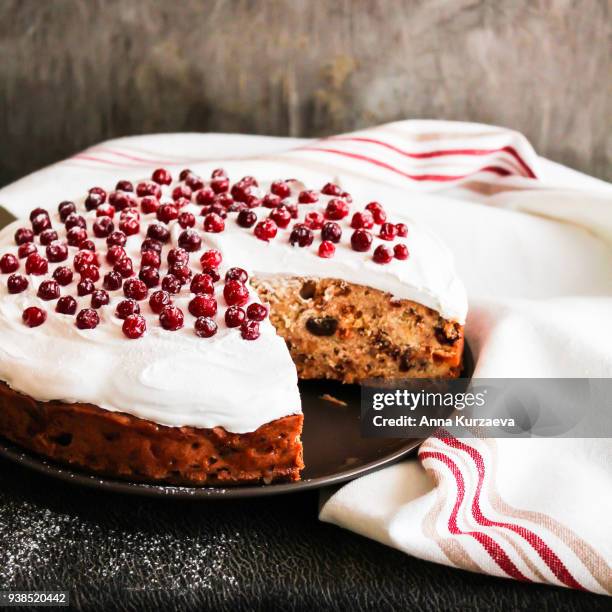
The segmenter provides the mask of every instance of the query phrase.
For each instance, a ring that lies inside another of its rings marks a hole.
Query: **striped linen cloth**
[[[110,185],[119,178],[140,179],[162,164],[174,170],[186,166],[203,173],[223,164],[232,176],[246,173],[269,179],[298,176],[313,187],[337,179],[358,201],[401,199],[412,217],[432,226],[451,248],[468,291],[470,310],[465,333],[475,358],[475,377],[612,377],[612,186],[541,158],[522,135],[502,128],[468,123],[432,121],[403,121],[320,140],[308,140],[216,134],[169,134],[124,138],[102,143],[0,190],[0,203],[19,216],[35,205],[75,197],[94,184]],[[612,457],[610,439],[457,439],[444,431],[422,444],[417,457],[356,480],[325,496],[319,517],[424,559],[477,572],[610,594],[612,590]]]

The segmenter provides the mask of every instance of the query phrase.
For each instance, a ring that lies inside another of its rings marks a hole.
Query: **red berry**
[[[140,224],[138,219],[131,217],[125,219],[120,222],[119,226],[122,231],[128,236],[134,235],[140,232]]]
[[[291,189],[289,184],[284,181],[275,181],[270,185],[270,190],[273,194],[278,196],[283,199],[289,197],[291,193]]]
[[[257,219],[257,215],[253,211],[248,209],[245,209],[240,211],[237,217],[237,222],[239,226],[246,228],[250,228],[256,223]]]
[[[28,242],[32,242],[34,239],[34,232],[27,228],[20,228],[15,231],[14,238],[16,245],[21,245]]]
[[[239,182],[244,185],[250,187],[257,187],[258,183],[256,179],[252,176],[245,176]]]
[[[341,195],[342,191],[338,185],[331,183],[326,183],[321,190],[322,194],[333,196],[337,196]]]
[[[135,209],[138,204],[136,198],[132,194],[128,193],[117,193],[115,197],[112,199],[111,203],[115,210],[120,211],[131,209]]]
[[[408,247],[404,244],[396,244],[394,247],[394,255],[396,259],[400,260],[404,260],[408,259],[409,255]]]
[[[92,295],[91,300],[91,307],[95,309],[99,308],[105,305],[108,305],[110,300],[109,295],[105,290],[99,289],[94,291],[91,295]]]
[[[99,266],[99,264],[97,256],[94,252],[81,250],[74,256],[73,261],[73,265],[76,271],[80,272],[87,266],[91,265],[95,266]]]
[[[154,171],[151,178],[155,183],[162,185],[169,185],[172,181],[172,177],[169,171],[163,168],[159,168]]]
[[[133,192],[134,190],[133,184],[130,181],[126,180],[119,180],[116,185],[116,189],[119,190],[127,192]]]
[[[216,203],[202,207],[200,215],[205,217],[210,214],[213,213],[217,215],[223,219],[227,218],[227,212],[223,205],[217,203]]]
[[[172,304],[172,300],[168,291],[158,290],[153,292],[149,299],[149,305],[151,309],[154,313],[158,314],[162,311],[164,307]]]
[[[140,306],[135,300],[131,299],[127,299],[121,301],[117,304],[115,312],[115,316],[120,319],[125,319],[129,316],[133,314],[140,314]]]
[[[51,220],[46,212],[36,215],[32,221],[32,226],[34,233],[38,235],[43,231],[51,228]]]
[[[227,172],[222,168],[218,168],[213,170],[211,174],[211,178],[216,178],[225,177],[227,176]]]
[[[351,239],[351,246],[355,251],[364,252],[369,250],[371,246],[372,242],[372,235],[367,231],[363,229],[358,229],[353,232]]]
[[[259,323],[256,321],[251,320],[247,320],[242,323],[241,328],[241,335],[243,339],[248,340],[256,340],[260,336]]]
[[[172,199],[176,201],[182,198],[184,198],[190,201],[192,196],[192,190],[186,185],[178,185],[173,189],[172,194]]]
[[[65,223],[64,221],[66,230],[69,230],[75,227],[79,227],[85,229],[86,229],[86,220],[81,216],[75,213],[72,213],[66,218]]]
[[[181,281],[172,274],[169,274],[162,279],[162,289],[166,291],[171,294],[177,294],[180,292],[182,285]]]
[[[121,231],[116,230],[112,232],[107,238],[106,243],[108,247],[117,246],[121,246],[121,247],[125,246],[127,239],[126,235]]]
[[[161,196],[161,187],[157,183],[150,181],[145,181],[138,184],[136,188],[136,192],[139,197],[149,196],[153,196],[159,199]]]
[[[18,257],[21,259],[25,258],[32,254],[37,252],[37,249],[34,243],[30,242],[22,243],[18,248]]]
[[[77,305],[77,301],[71,296],[62,296],[58,301],[56,305],[55,311],[60,314],[73,315],[76,313]]]
[[[351,195],[346,191],[342,191],[340,194],[340,198],[344,199],[347,203],[352,203],[353,201],[353,199]]]
[[[193,172],[189,169],[182,169],[179,175],[179,180],[181,181],[185,181],[192,173]]]
[[[218,194],[215,198],[214,204],[220,205],[223,209],[227,209],[236,203],[230,194],[225,193],[221,193],[223,194]],[[248,199],[251,196],[247,196]]]
[[[304,224],[311,229],[316,230],[321,229],[324,223],[324,217],[320,212],[312,211],[313,212],[308,212],[305,216]]]
[[[123,332],[129,339],[136,339],[142,337],[146,330],[146,322],[144,317],[139,314],[130,314],[124,321],[122,327]]]
[[[81,268],[80,274],[81,280],[85,279],[89,279],[95,283],[99,280],[100,276],[99,267],[92,265],[88,265]]]
[[[5,274],[7,274],[16,271],[19,267],[19,262],[17,258],[13,254],[7,253],[0,258],[0,271]]]
[[[219,233],[223,231],[225,226],[224,221],[222,217],[215,213],[211,213],[206,215],[203,225],[204,231],[214,233]]]
[[[234,305],[229,307],[225,312],[224,318],[227,326],[231,328],[238,327],[245,321],[246,315],[244,309]]]
[[[195,332],[198,336],[203,338],[207,338],[211,337],[216,334],[218,328],[216,322],[212,319],[208,317],[199,317],[195,323]]]
[[[118,290],[122,285],[123,279],[120,273],[115,271],[110,271],[104,276],[103,285],[106,290],[113,291]]]
[[[37,296],[42,299],[46,301],[54,300],[60,297],[60,287],[56,280],[44,280],[40,285],[37,292]]]
[[[298,197],[298,202],[302,204],[310,204],[318,202],[318,196],[316,192],[311,190],[306,191],[301,191]]]
[[[163,246],[161,242],[152,238],[145,238],[141,244],[141,253],[149,251],[153,251],[161,255],[161,253]]]
[[[178,209],[176,205],[172,204],[164,204],[160,205],[157,211],[157,219],[165,223],[168,223],[178,217]]]
[[[191,228],[195,226],[196,220],[195,216],[191,213],[187,212],[182,212],[184,213],[179,214],[178,221],[179,225],[184,229]]]
[[[163,328],[170,331],[175,331],[183,327],[184,321],[184,316],[181,310],[174,306],[167,306],[160,312],[160,322]]]
[[[80,329],[94,329],[98,325],[100,321],[98,313],[93,309],[87,308],[81,310],[78,314],[76,318],[76,326]]]
[[[250,209],[256,208],[262,205],[262,200],[255,195],[250,193],[247,197],[244,203]],[[242,203],[238,202],[236,203],[232,202],[231,206],[241,205]],[[229,205],[227,208],[229,209]]]
[[[27,274],[38,275],[45,275],[48,271],[48,261],[37,253],[33,253],[27,257],[25,265],[25,269]]]
[[[94,222],[93,227],[93,231],[94,235],[98,238],[104,238],[114,231],[114,223],[110,217],[100,217]]]
[[[247,303],[249,298],[248,288],[241,282],[237,280],[230,280],[226,282],[223,292],[225,300],[228,305],[236,305],[241,306]]]
[[[113,264],[126,257],[127,257],[126,253],[122,246],[117,245],[113,245],[107,250],[106,258],[109,263]]]
[[[408,235],[408,228],[406,224],[402,223],[398,223],[395,225],[397,236],[400,237],[407,237]]]
[[[287,207],[282,205],[270,212],[270,218],[275,222],[277,226],[284,229],[288,226],[290,222],[292,217]]]
[[[32,210],[29,215],[29,219],[31,222],[39,215],[43,215],[47,216],[48,219],[49,217],[49,212],[44,209],[40,207],[37,207]]]
[[[184,249],[180,248],[173,248],[168,252],[167,259],[169,266],[172,266],[179,263],[187,264],[189,261],[189,254]]]
[[[212,278],[207,274],[198,273],[193,276],[190,287],[190,292],[197,294],[214,294],[214,286]]]
[[[55,263],[67,260],[68,254],[68,246],[58,241],[56,241],[46,246],[46,255],[49,262]]]
[[[42,245],[48,246],[50,244],[54,241],[58,240],[58,234],[55,230],[51,229],[47,229],[42,232],[39,237],[40,243]]]
[[[138,301],[142,300],[146,298],[148,294],[148,289],[146,284],[140,279],[130,278],[124,282],[123,289],[124,293],[127,298],[133,299]]]
[[[381,204],[377,202],[371,202],[364,207],[373,214],[374,223],[379,225],[384,223],[386,220],[386,214]]]
[[[267,242],[275,237],[277,233],[277,227],[272,219],[267,219],[257,223],[254,230],[255,236],[260,239]]]
[[[158,285],[160,281],[160,277],[158,268],[150,266],[146,266],[140,269],[139,275],[139,279],[144,282],[149,289]]]
[[[193,252],[197,251],[201,248],[202,240],[200,236],[196,230],[190,229],[186,229],[178,236],[178,241],[179,247],[183,249],[188,252]]]
[[[65,222],[68,216],[76,211],[76,207],[74,203],[70,201],[63,201],[58,206],[58,211],[61,221]]]
[[[374,226],[374,221],[373,216],[371,212],[366,210],[366,211],[354,213],[351,222],[351,227],[355,229],[370,229]]]
[[[204,181],[200,177],[193,174],[190,174],[185,180],[186,185],[194,192],[203,188],[204,186]]]
[[[133,263],[131,259],[127,256],[116,262],[113,268],[114,271],[119,273],[124,278],[128,278],[134,274],[133,267]]]
[[[200,294],[195,296],[189,303],[188,308],[191,314],[196,317],[211,317],[215,315],[217,311],[217,301],[213,296],[203,295]]]
[[[157,212],[160,206],[159,200],[152,196],[148,196],[141,199],[141,209],[144,214],[149,214]]]
[[[200,258],[200,264],[204,267],[210,267],[217,268],[221,264],[222,260],[222,256],[221,252],[215,249],[205,251]]]
[[[217,268],[203,266],[202,271],[204,274],[208,275],[212,278],[213,282],[218,282],[216,281],[220,280],[220,275]]]
[[[96,210],[96,217],[108,217],[112,219],[115,214],[115,207],[109,204],[105,204],[100,206]]]
[[[141,258],[141,267],[150,267],[159,268],[161,264],[161,259],[159,253],[152,251],[143,251]]]
[[[246,310],[247,318],[256,321],[261,321],[265,319],[268,314],[268,309],[265,305],[257,303],[251,303]]]
[[[211,180],[210,186],[215,193],[223,193],[229,191],[229,179],[226,177],[218,177]]]
[[[160,223],[151,223],[147,229],[147,237],[158,241],[162,243],[166,243],[170,238],[170,232],[166,226]]]
[[[376,263],[381,264],[386,264],[392,261],[393,257],[393,254],[390,248],[384,245],[379,245],[374,251],[373,255],[373,259]]]
[[[67,232],[66,236],[68,245],[80,247],[80,246],[87,238],[87,234],[86,230],[80,227],[73,227]]]
[[[342,230],[339,224],[330,221],[325,223],[322,228],[321,237],[325,241],[329,241],[337,244],[340,240],[342,235]]]
[[[19,274],[11,274],[7,280],[7,289],[10,294],[14,294],[22,292],[28,287],[28,280],[23,276]]]
[[[248,196],[251,192],[251,186],[242,182],[234,184],[231,190],[231,195],[233,199],[239,202],[245,202]]]
[[[210,187],[204,187],[197,191],[195,195],[195,199],[197,204],[202,205],[207,205],[212,204],[215,200],[215,191]]]
[[[318,250],[319,257],[326,258],[331,258],[335,253],[335,245],[330,241],[325,240],[320,243]]]
[[[82,297],[82,296],[89,295],[93,293],[95,289],[95,285],[93,281],[89,279],[81,279],[77,284],[77,294]]]
[[[94,252],[96,251],[96,247],[93,241],[88,239],[80,243],[79,248],[82,250],[86,250]]]
[[[100,205],[104,202],[98,194],[94,193],[90,193],[86,198],[84,204],[87,211],[91,211],[96,209]]]
[[[22,318],[23,322],[29,327],[33,328],[42,325],[45,321],[47,316],[45,311],[37,307],[28,307],[23,311]]]
[[[296,224],[293,228],[289,238],[289,241],[292,246],[298,245],[300,247],[306,247],[312,244],[314,237],[313,232],[307,227],[303,224]]]
[[[275,194],[266,194],[261,201],[262,205],[267,208],[275,208],[279,207],[282,203],[282,198]]]
[[[384,223],[381,225],[379,237],[384,240],[391,241],[396,237],[396,228],[394,224],[390,223]]]
[[[53,277],[61,286],[65,286],[71,283],[73,279],[73,273],[71,269],[65,266],[61,266],[56,268],[53,274]]]
[[[235,280],[245,284],[248,279],[248,273],[243,269],[238,267],[232,267],[227,270],[225,277],[225,281]]]
[[[333,199],[328,202],[325,213],[326,218],[333,220],[340,220],[348,216],[349,212],[349,208],[348,204],[344,201],[339,199]]]
[[[107,198],[107,194],[105,190],[103,188],[99,187],[93,187],[88,191],[89,195],[94,195],[100,198],[101,203],[105,202]]]

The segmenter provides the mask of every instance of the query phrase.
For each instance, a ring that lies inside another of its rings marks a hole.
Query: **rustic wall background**
[[[525,133],[540,153],[603,178],[612,179],[612,0],[127,0],[0,0],[0,184],[101,140],[120,135],[157,131],[224,131],[284,135],[325,135],[401,118],[420,117],[475,120],[509,126]]]

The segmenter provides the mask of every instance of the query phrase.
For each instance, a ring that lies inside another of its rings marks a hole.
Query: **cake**
[[[295,179],[259,181],[248,176],[232,183],[223,169],[216,169],[208,180],[187,169],[173,177],[167,169],[158,169],[146,180],[97,186],[73,201],[45,203],[0,232],[0,435],[27,449],[60,462],[105,475],[139,481],[194,485],[227,485],[298,480],[304,465],[300,437],[303,420],[297,379],[327,378],[346,383],[414,377],[457,377],[461,369],[466,298],[448,250],[432,234],[403,215],[401,203],[357,202],[333,181],[314,191]]]

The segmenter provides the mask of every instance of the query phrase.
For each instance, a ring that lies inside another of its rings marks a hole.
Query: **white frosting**
[[[145,300],[139,304],[147,320],[147,333],[138,340],[128,340],[121,331],[122,321],[114,316],[116,304],[124,298],[121,291],[110,292],[112,303],[98,310],[102,322],[94,330],[80,330],[74,325],[75,317],[54,312],[56,301],[46,302],[36,296],[37,287],[48,276],[29,276],[29,289],[13,296],[6,289],[7,275],[0,275],[0,377],[14,389],[42,401],[89,402],[108,410],[124,412],[168,426],[222,427],[236,433],[252,431],[272,420],[301,411],[296,372],[286,347],[267,319],[260,324],[261,336],[255,341],[245,341],[238,330],[227,328],[223,320],[225,305],[222,295],[223,282],[218,283],[218,333],[210,339],[198,338],[193,331],[194,318],[186,308],[192,296],[184,291],[172,299],[185,315],[185,328],[174,332],[163,330]],[[307,248],[291,247],[288,242],[289,230],[279,230],[278,236],[268,244],[256,238],[251,231],[237,226],[234,213],[228,216],[224,233],[202,233],[202,251],[191,254],[192,270],[199,271],[200,252],[214,246],[223,252],[222,276],[229,266],[239,266],[257,276],[290,275],[332,277],[386,291],[398,298],[411,299],[437,310],[445,317],[464,323],[467,307],[465,292],[455,273],[450,253],[436,238],[401,214],[398,206],[384,202],[390,221],[407,223],[410,232],[405,241],[411,254],[409,260],[380,265],[373,262],[370,253],[357,253],[348,246],[350,217],[342,221],[343,237],[332,260],[317,257],[318,238]],[[22,310],[35,304],[49,313],[44,325],[30,329],[22,323]],[[0,233],[0,254],[17,252],[13,237],[16,228],[29,226],[27,219],[13,223]],[[138,269],[142,235],[129,236],[125,249]],[[77,273],[74,282],[60,291],[77,299],[78,309],[90,306],[90,296],[76,297]],[[78,205],[78,212],[87,219],[89,235],[103,254],[106,250],[105,240],[94,238],[90,229],[96,212],[87,213]],[[62,240],[66,234],[53,205],[47,207],[55,229]],[[77,249],[70,246],[67,261],[49,265],[49,272],[62,265],[71,265]],[[323,210],[327,199],[323,196],[319,205],[300,205],[300,211]],[[171,242],[175,247],[181,227],[171,222]],[[143,234],[155,215],[141,215],[141,227]],[[101,255],[101,275],[111,268]],[[254,210],[260,219],[270,211],[260,208]],[[184,209],[199,214],[200,208],[192,204]],[[18,273],[25,275],[25,262],[21,259]],[[165,246],[161,273],[166,273]],[[165,188],[163,200],[168,199],[169,188]],[[352,204],[351,211],[363,208]],[[383,241],[375,239],[373,248]],[[196,227],[201,228],[201,216]]]

